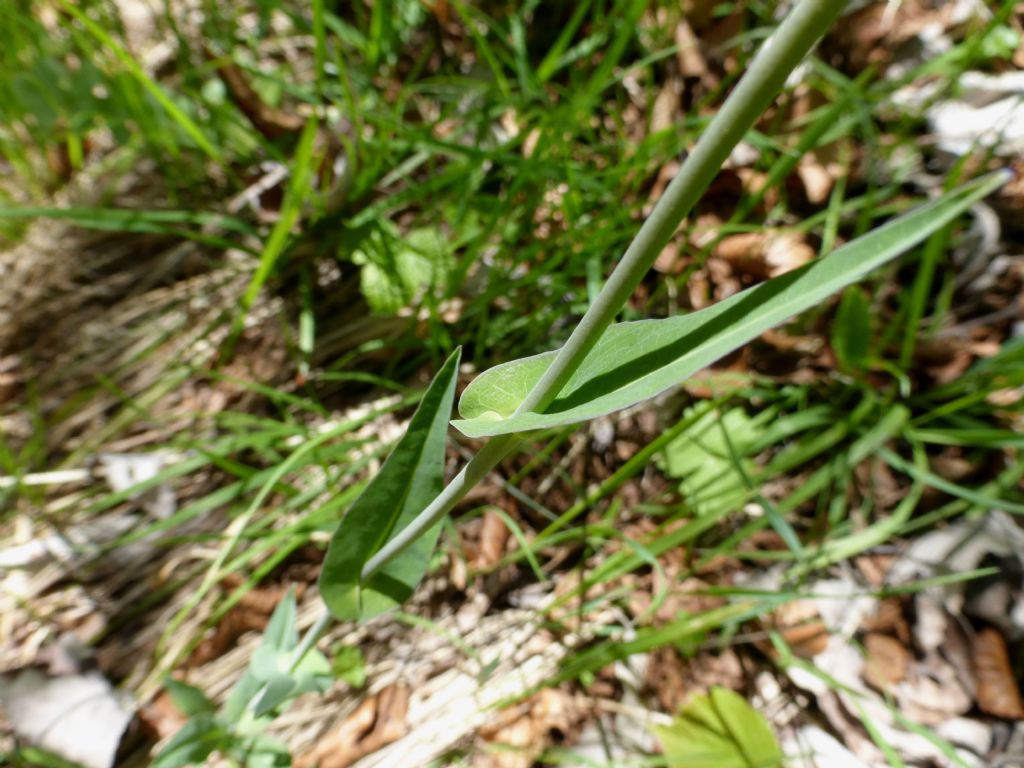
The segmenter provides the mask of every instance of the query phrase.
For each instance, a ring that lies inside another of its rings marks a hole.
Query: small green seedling
[[[325,690],[333,680],[331,665],[323,655],[313,649],[306,652],[298,664],[293,665],[294,651],[299,643],[296,603],[293,590],[289,592],[274,611],[263,637],[246,670],[237,682],[220,711],[198,688],[170,679],[164,683],[176,707],[190,719],[169,741],[153,761],[154,768],[178,768],[201,763],[215,752],[252,768],[271,768],[291,765],[291,759],[287,746],[265,735],[264,731],[286,704],[302,693]]]

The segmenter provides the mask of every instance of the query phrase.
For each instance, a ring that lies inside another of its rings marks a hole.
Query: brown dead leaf
[[[687,294],[690,305],[694,310],[701,309],[707,306],[711,303],[711,287],[706,270],[698,269],[690,277],[687,283]]]
[[[712,255],[706,261],[705,268],[710,278],[710,282],[713,287],[716,301],[721,301],[739,292],[743,287],[730,263],[723,259]]]
[[[795,269],[814,259],[816,254],[814,249],[806,243],[803,233],[788,231],[782,231],[774,234],[767,242],[764,257],[768,270],[769,277],[775,277]]]
[[[768,232],[752,232],[726,236],[722,238],[715,247],[713,251],[714,255],[728,262],[736,271],[746,274],[750,274],[760,279],[764,279],[767,275],[763,259],[765,244],[768,238]]]
[[[498,564],[502,560],[510,533],[504,521],[499,513],[492,509],[488,509],[483,517],[477,554],[474,565],[478,568],[489,568]]]
[[[881,691],[887,690],[889,686],[899,683],[906,679],[910,656],[905,646],[898,640],[888,635],[877,633],[869,633],[864,639],[866,662],[864,669],[864,678],[871,685]]]
[[[984,712],[999,717],[1018,720],[1024,719],[1024,709],[1018,684],[1013,673],[1005,640],[999,631],[991,627],[986,627],[979,632],[975,641],[973,657],[977,684],[976,697],[979,708]]]
[[[152,702],[140,710],[140,717],[144,725],[151,733],[155,741],[160,741],[171,736],[179,731],[189,719],[174,704],[170,696],[166,691],[162,691]]]
[[[810,261],[815,255],[814,249],[809,246],[801,233],[785,231],[762,231],[727,236],[716,245],[713,251],[715,256],[727,262],[735,272],[751,277],[759,281],[786,273]]]
[[[941,27],[942,14],[927,7],[923,0],[903,0],[899,3],[874,2],[848,15],[841,24],[836,25],[831,35],[856,69],[861,69],[870,64],[888,64],[900,45],[917,36],[924,27],[939,21]]]
[[[681,19],[677,25],[675,32],[675,43],[677,47],[677,61],[680,74],[685,77],[691,77],[703,80],[709,77],[709,70],[703,55],[699,39],[686,19]]]
[[[902,603],[898,597],[882,599],[878,602],[874,612],[861,623],[860,630],[869,633],[885,633],[896,636],[903,644],[910,644],[911,634],[910,626],[904,615]],[[857,566],[861,567],[861,560],[867,560],[867,556],[862,556],[858,561]],[[872,586],[882,586],[883,582],[876,584],[872,583]]]
[[[877,588],[885,584],[888,572],[894,561],[894,555],[867,554],[858,556],[854,559],[854,563],[871,586]],[[892,601],[881,601],[878,613],[882,611],[882,606]],[[899,610],[898,600],[895,608]]]
[[[239,600],[223,617],[209,635],[198,645],[188,661],[188,665],[194,667],[200,666],[219,657],[232,648],[240,637],[247,632],[252,631],[258,632],[263,630],[277,605],[290,588],[283,585],[272,585],[249,590]],[[242,580],[235,576],[229,576],[222,580],[221,585],[225,590],[233,590],[242,584]],[[296,586],[296,597],[301,598],[306,586],[301,583]]]
[[[70,154],[69,144],[65,141],[61,141],[57,143],[46,146],[46,164],[51,174],[58,183],[65,183],[70,179],[75,169]]]
[[[650,131],[652,135],[672,128],[675,124],[680,105],[680,88],[676,82],[670,80],[665,82],[655,99],[652,109]]]
[[[443,24],[447,23],[450,17],[450,8],[448,0],[421,0],[421,3],[428,11],[432,13],[439,23]]]
[[[571,734],[580,718],[579,708],[570,694],[563,690],[555,688],[544,688],[526,702],[504,709],[493,721],[480,729],[477,735],[497,748],[476,755],[473,765],[482,768],[530,768],[538,757],[556,738],[560,741]]]
[[[806,153],[797,164],[796,172],[804,188],[805,194],[809,202],[815,205],[823,204],[828,198],[835,183],[835,177],[825,165],[812,153]]]
[[[705,693],[714,687],[724,687],[733,690],[741,690],[745,682],[749,679],[738,654],[732,648],[724,648],[717,652],[704,651],[698,654],[688,666],[687,685],[687,696],[693,693]]]
[[[960,482],[967,479],[979,470],[978,463],[965,456],[961,448],[953,446],[949,446],[936,455],[928,457],[928,463],[931,470],[941,477],[954,482]]]
[[[802,658],[811,658],[824,651],[828,643],[829,635],[827,628],[821,620],[813,601],[796,600],[779,607],[767,620],[766,627],[778,632],[796,655]],[[772,645],[766,641],[759,644],[763,651],[774,655],[775,651]]]
[[[257,130],[268,139],[273,140],[285,135],[300,132],[306,122],[300,116],[286,113],[265,103],[249,82],[247,75],[229,58],[225,56],[218,57],[208,50],[206,55],[212,60],[217,62],[217,72],[241,111]]]
[[[669,713],[677,712],[684,701],[687,692],[686,677],[686,667],[677,650],[671,646],[662,646],[651,653],[646,669],[645,680],[647,687],[653,691],[663,711]]]
[[[658,272],[662,274],[673,274],[677,275],[681,273],[685,267],[685,261],[680,258],[680,250],[679,243],[674,239],[669,241],[659,254],[652,267]]]
[[[410,693],[408,687],[396,683],[384,689],[377,695],[363,701],[355,711],[323,738],[313,749],[297,758],[295,762],[295,768],[346,768],[365,756],[402,737],[407,729],[406,718]]]

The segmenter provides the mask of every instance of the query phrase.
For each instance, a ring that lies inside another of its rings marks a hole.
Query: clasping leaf
[[[360,575],[364,565],[377,551],[416,517],[442,489],[446,432],[453,405],[460,353],[457,349],[437,373],[403,435],[377,474],[350,508],[332,537],[320,576],[320,590],[327,607],[336,618],[350,620],[368,619],[402,602],[410,596],[424,574],[440,529],[440,523],[418,539],[364,584]]]
[[[459,406],[461,418],[452,424],[467,436],[476,438],[552,427],[593,419],[657,395],[782,322],[811,307],[919,243],[1007,181],[1006,173],[998,172],[970,182],[878,228],[822,258],[736,294],[708,308],[677,317],[613,324],[594,346],[557,397],[543,412],[513,413],[550,364],[557,352],[550,352],[498,365],[477,377],[464,391]]]

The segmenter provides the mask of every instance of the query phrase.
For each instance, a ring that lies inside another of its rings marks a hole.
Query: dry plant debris
[[[347,768],[363,757],[398,739],[405,733],[409,694],[408,688],[401,685],[391,685],[372,697],[364,700],[353,713],[330,732],[310,751],[298,757],[295,762],[296,768]]]

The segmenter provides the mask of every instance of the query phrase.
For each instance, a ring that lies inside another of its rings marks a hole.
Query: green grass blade
[[[187,113],[178,106],[156,81],[150,77],[132,55],[109,34],[81,10],[66,0],[60,0],[61,8],[82,24],[91,35],[101,44],[106,47],[151,96],[159,103],[171,118],[195,143],[203,152],[213,160],[219,162],[221,158],[220,152]]]
[[[240,307],[233,324],[230,340],[226,347],[226,357],[230,354],[234,343],[243,328],[248,313],[290,241],[294,227],[299,222],[304,204],[311,194],[314,161],[313,156],[318,125],[317,118],[311,117],[308,121],[298,143],[292,169],[291,181],[277,221],[264,246],[259,263],[242,298]]]
[[[416,516],[442,489],[446,430],[453,403],[460,354],[458,350],[452,354],[433,380],[405,433],[379,471],[350,509],[333,535],[324,563],[319,582],[321,594],[331,613],[339,619],[367,619],[404,601],[411,593],[425,572],[440,526],[436,525],[364,583],[360,575],[364,565],[386,542],[410,523]]]
[[[452,424],[470,438],[522,432],[584,421],[624,408],[658,394],[794,315],[820,303],[824,299],[917,244],[1004,183],[1007,177],[1000,171],[971,182],[884,225],[825,257],[737,294],[704,310],[672,318],[622,323],[610,327],[544,413],[528,412],[512,415],[557,354],[551,352],[495,366],[474,380],[464,392],[459,405],[461,418]]]

